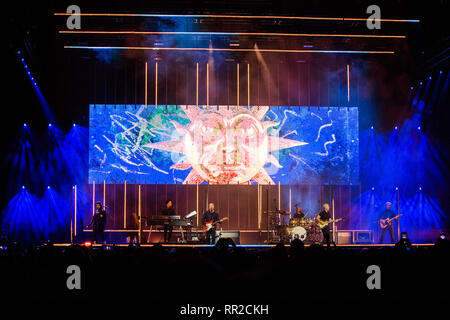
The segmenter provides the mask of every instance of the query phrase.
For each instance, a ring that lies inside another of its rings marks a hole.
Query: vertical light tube
[[[349,69],[349,66],[347,63],[347,93],[348,103],[350,100],[350,82],[349,71],[350,73]]]
[[[248,100],[247,98],[248,102],[247,100],[248,103],[247,104],[249,109],[250,103],[250,66],[251,65],[247,64],[247,78],[248,88],[247,89],[248,93],[247,91]]]
[[[103,184],[103,206],[105,206],[106,200],[106,184],[104,179]]]
[[[197,182],[196,189],[196,213],[197,211],[196,220],[197,226],[199,226],[199,214],[200,216],[199,209],[199,186]]]
[[[142,231],[141,218],[141,185],[138,185],[138,208],[139,226],[139,243],[141,243],[141,235]]]
[[[145,91],[144,89],[145,95],[145,101],[144,103],[146,109],[147,107],[147,102],[148,104],[147,98],[148,82],[148,64],[149,63],[145,62]]]
[[[200,64],[196,63],[196,106],[198,107],[199,89],[199,65]]]
[[[278,210],[281,210],[281,188],[280,181],[278,181]]]
[[[397,241],[401,240],[400,239],[400,223],[399,225],[400,218],[397,218]],[[397,216],[399,213],[399,189],[397,189]]]
[[[158,62],[156,62],[155,65],[155,109],[157,108],[158,104],[157,100],[158,98]]]
[[[92,201],[92,214],[94,217],[95,211],[95,179],[93,182],[93,186]]]
[[[257,193],[258,211],[258,229],[261,229],[261,210],[262,212],[261,203],[261,188],[259,182],[257,185]]]
[[[127,192],[127,183],[125,179],[124,186],[124,229],[128,228],[127,227],[126,218],[126,204],[127,204],[126,200]]]
[[[334,188],[335,187],[331,186],[332,190],[332,217],[333,221],[332,225],[333,237],[333,242],[337,243],[336,242],[336,238],[335,221],[334,223],[335,217],[335,203],[334,192]]]
[[[207,77],[206,81],[207,93],[206,91],[207,95],[206,99],[207,101],[206,100],[207,104],[207,107],[209,107],[209,63],[207,63]]]
[[[75,238],[77,235],[77,185],[75,185],[75,189],[74,202],[74,232]]]
[[[239,62],[237,65],[237,106],[239,106]]]
[[[70,242],[73,243],[73,217],[74,203],[73,205],[74,197],[74,186],[71,191],[71,202],[70,219]]]
[[[291,195],[291,186],[289,186],[289,211],[291,214],[292,216],[292,207],[291,198],[292,200]]]

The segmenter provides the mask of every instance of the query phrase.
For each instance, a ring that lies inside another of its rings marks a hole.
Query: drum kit
[[[283,224],[281,218],[279,223],[275,229],[276,233],[280,240],[287,242],[290,242],[296,239],[300,240],[307,243],[321,243],[323,240],[323,235],[320,228],[317,224],[316,219],[312,218],[303,218],[301,219],[289,219],[289,224]],[[279,214],[290,215],[290,212],[285,211]]]

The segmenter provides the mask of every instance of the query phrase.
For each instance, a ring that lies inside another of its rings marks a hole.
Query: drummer
[[[294,214],[293,219],[298,220],[303,220],[305,217],[305,215],[302,210],[302,207],[297,207],[296,209],[296,213]]]

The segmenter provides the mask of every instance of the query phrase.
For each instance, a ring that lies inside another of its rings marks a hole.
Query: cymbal
[[[269,214],[278,214],[285,215],[289,215],[292,213],[289,211],[280,210],[278,211],[265,211],[262,213]]]

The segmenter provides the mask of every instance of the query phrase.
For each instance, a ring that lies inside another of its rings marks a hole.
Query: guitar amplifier
[[[353,238],[354,236],[353,242],[356,244],[369,244],[373,243],[372,235],[372,231],[368,230],[362,230],[360,231],[354,231]]]
[[[216,231],[216,235],[218,236],[217,240],[223,238],[231,238],[236,245],[240,244],[240,231]]]
[[[205,236],[203,230],[195,228],[193,228],[189,231],[185,232],[186,241],[189,243],[202,243],[206,241]]]
[[[338,229],[337,234],[337,244],[341,245],[344,244],[352,244],[352,231],[339,231]]]

